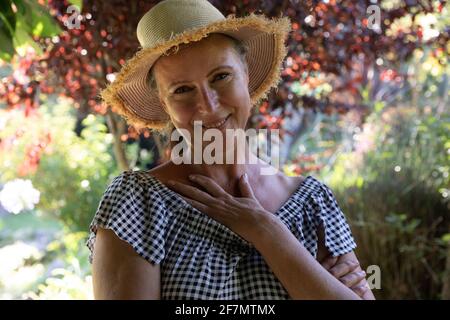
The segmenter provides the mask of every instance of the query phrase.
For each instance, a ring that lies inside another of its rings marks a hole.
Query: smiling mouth
[[[203,127],[207,129],[214,128],[220,129],[221,128],[224,126],[231,115],[230,113],[227,117],[221,120],[214,123],[213,123],[206,125],[202,125]]]

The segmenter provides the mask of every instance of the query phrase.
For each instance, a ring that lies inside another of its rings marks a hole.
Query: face
[[[180,48],[177,53],[159,58],[154,66],[154,74],[158,89],[161,102],[176,128],[182,128],[188,130],[193,137],[194,127],[194,121],[201,121],[205,128],[212,127],[222,120],[227,119],[224,125],[220,126],[219,130],[245,128],[251,109],[251,102],[248,87],[248,75],[247,70],[234,48],[231,40],[222,35],[215,34],[201,40]]]

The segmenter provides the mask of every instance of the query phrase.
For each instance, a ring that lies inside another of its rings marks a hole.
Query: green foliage
[[[376,135],[376,144],[373,150],[362,156],[356,154],[340,156],[330,174],[329,181],[337,195],[340,205],[352,222],[353,231],[359,243],[358,254],[365,265],[378,264],[382,271],[382,290],[378,293],[378,297],[390,298],[433,299],[439,298],[445,266],[446,246],[444,239],[445,234],[450,229],[448,192],[449,178],[448,144],[449,140],[449,129],[445,121],[436,121],[431,115],[418,120],[412,113],[405,119],[396,112],[391,115],[400,122],[395,124],[387,124],[377,117],[372,118],[369,123],[377,123],[380,130]]]
[[[22,128],[27,128],[15,142],[11,151],[0,155],[0,181],[6,182],[17,177],[19,167],[27,158],[30,144],[38,145],[50,137],[50,142],[43,148],[39,163],[36,170],[28,172],[25,177],[32,180],[33,186],[41,192],[41,197],[38,208],[58,218],[73,230],[86,230],[94,214],[105,188],[112,176],[117,174],[116,167],[110,153],[112,139],[111,135],[106,133],[107,127],[101,122],[102,117],[91,115],[82,122],[86,126],[82,133],[82,137],[78,137],[73,131],[74,119],[67,104],[59,103],[50,108],[46,105],[42,105],[37,116],[25,118],[19,111],[8,118],[5,129],[0,132],[0,137],[11,137]]]
[[[359,245],[357,252],[364,265],[376,264],[380,266],[382,273],[382,289],[374,293],[379,298],[404,299],[439,299],[443,284],[447,248],[449,244],[446,240],[450,229],[450,206],[448,185],[450,185],[450,118],[448,112],[441,113],[435,108],[428,108],[409,106],[398,106],[394,108],[379,108],[368,118],[361,133],[356,136],[357,143],[354,151],[341,153],[332,167],[322,173],[335,192],[342,208],[352,223],[352,229]],[[426,102],[433,104],[432,97]]]
[[[413,78],[410,92],[405,93],[406,101],[396,101],[389,107],[385,97],[380,101],[370,101],[374,96],[368,88],[346,85],[351,97],[361,97],[364,103],[372,106],[373,112],[355,143],[352,130],[342,130],[341,116],[319,115],[310,131],[298,140],[292,153],[307,151],[312,157],[299,159],[305,163],[314,161],[314,165],[303,169],[308,172],[324,166],[322,173],[337,195],[342,208],[350,220],[358,245],[357,253],[363,265],[378,264],[382,272],[382,290],[374,293],[380,298],[438,298],[442,283],[446,247],[450,246],[449,221],[449,117],[438,110],[449,104],[445,98],[435,98],[448,96],[448,70],[440,66],[446,53],[437,50],[433,53],[436,57],[430,60],[427,52],[422,52],[417,63],[406,64],[404,60],[421,41],[404,30],[400,33],[407,36],[381,37],[353,23],[366,13],[365,7],[346,1],[338,4],[338,10],[324,10],[324,6],[317,6],[316,27],[303,23],[311,10],[286,7],[299,28],[290,39],[291,51],[296,53],[289,68],[293,82],[281,86],[302,99],[304,104],[317,107],[332,94],[341,94],[322,74],[346,75],[351,61],[365,57],[365,65],[379,56],[384,61],[398,62],[407,69],[399,70]],[[65,103],[50,101],[40,107],[38,114],[24,117],[20,103],[15,103],[16,111],[0,112],[0,151],[0,184],[20,176],[29,178],[41,193],[41,199],[36,210],[0,218],[0,298],[65,299],[83,299],[92,297],[86,242],[87,228],[107,184],[118,172],[111,155],[112,136],[107,133],[101,117],[91,116],[85,119],[82,138],[74,134],[74,110]],[[137,23],[138,15],[129,14],[131,5],[126,1],[120,1],[113,7],[106,2],[85,2],[97,24],[86,24],[86,30],[80,34],[68,32],[69,36],[51,45],[50,60],[45,61],[45,67],[52,66],[56,76],[47,78],[62,81],[53,89],[64,88],[65,93],[83,104],[87,101],[97,103],[97,86],[105,80],[104,75],[116,70],[121,63],[114,64],[129,54],[129,49],[136,40],[132,29]],[[22,48],[32,45],[39,54],[40,49],[32,37],[51,37],[61,31],[53,19],[36,0],[8,0],[0,2],[0,59],[8,60]],[[137,161],[149,159],[154,154],[140,151],[137,144],[127,144],[126,153],[134,168]],[[24,97],[34,102],[36,92],[27,83],[21,92],[16,85],[7,95],[10,101]],[[50,1],[61,17],[70,3],[81,7],[83,0],[73,0],[68,2]],[[44,249],[34,246],[43,233],[53,239]],[[91,48],[86,55],[71,56],[78,47]],[[449,17],[439,15],[438,29],[443,30]],[[136,12],[143,12],[152,2],[139,2]],[[277,106],[285,105],[291,95],[280,95]],[[384,12],[390,17],[401,11]],[[261,7],[261,2],[253,1],[251,5]],[[387,26],[395,19],[383,19]],[[406,47],[403,39],[410,39],[414,38]],[[98,31],[108,30],[107,38]],[[402,7],[402,15],[411,15]],[[238,6],[238,11],[250,7]],[[36,77],[44,90],[43,81]],[[357,18],[349,18],[348,11]],[[14,2],[17,12],[11,10]],[[344,26],[344,32],[335,25]],[[121,24],[115,23],[120,15]]]
[[[85,241],[87,236],[87,232],[71,232],[67,228],[53,241],[47,247],[45,258],[62,262],[62,267],[56,268],[51,271],[51,275],[40,283],[36,285],[34,289],[25,294],[26,298],[45,300],[64,299],[84,299],[92,299],[92,278],[90,275],[90,266],[88,260],[88,252],[85,248]]]
[[[82,8],[83,0],[70,0],[70,3],[77,6],[80,10],[80,12]]]
[[[33,37],[50,37],[59,34],[61,30],[56,22],[45,7],[41,6],[36,0],[27,1],[23,0],[3,0],[0,5],[0,59],[10,61],[13,55],[22,47],[31,46],[35,49],[37,53],[42,53],[41,48],[34,42]],[[16,12],[13,11],[12,6],[15,5]]]
[[[54,234],[63,227],[62,223],[51,217],[44,216],[40,211],[31,211],[29,212],[23,212],[17,215],[8,215],[0,219],[0,247],[14,243],[17,239],[26,240],[30,240],[35,239],[39,232],[41,232],[50,235]]]
[[[60,222],[54,218],[49,217],[45,218],[37,210],[8,216],[0,217],[1,226],[0,231],[0,258],[3,262],[0,266],[0,299],[92,299],[92,282],[90,274],[90,266],[88,262],[88,251],[85,246],[87,232],[72,232],[66,227],[62,226]]]
[[[51,277],[47,278],[44,283],[39,285],[36,293],[32,291],[25,294],[25,298],[39,300],[82,300],[93,299],[92,286],[92,276],[81,277],[75,273],[63,268],[53,270]]]
[[[12,10],[11,5],[11,1],[2,1],[0,4],[0,41],[1,45],[0,50],[0,59],[6,60],[10,60],[10,59],[14,53],[13,41],[12,40],[14,35],[16,23],[16,18]]]

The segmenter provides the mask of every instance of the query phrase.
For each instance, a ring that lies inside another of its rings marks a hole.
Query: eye
[[[225,73],[220,73],[215,76],[214,80],[222,80],[226,78],[231,74],[229,73],[223,72]]]
[[[190,89],[190,88],[186,86],[182,86],[178,88],[173,92],[176,94],[181,94],[189,91]]]

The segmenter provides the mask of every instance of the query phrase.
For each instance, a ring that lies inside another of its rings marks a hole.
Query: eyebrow
[[[221,65],[211,70],[207,75],[208,78],[212,73],[213,73],[218,70],[224,68],[228,68],[233,69],[233,67],[229,65]],[[182,80],[184,81],[178,81],[174,82],[169,85],[169,88],[171,88],[176,85],[183,83],[190,82],[186,80]]]

